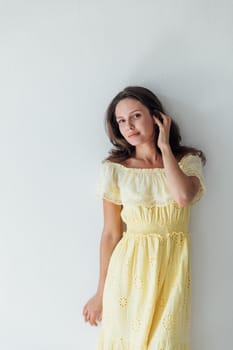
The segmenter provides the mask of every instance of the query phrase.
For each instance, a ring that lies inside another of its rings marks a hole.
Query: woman
[[[107,109],[106,118],[107,133],[114,147],[102,165],[98,185],[98,194],[103,200],[104,224],[100,247],[100,276],[97,292],[86,304],[83,309],[84,320],[94,326],[101,320],[98,341],[98,350],[189,350],[190,302],[190,261],[189,250],[190,244],[189,225],[190,207],[201,198],[205,191],[202,168],[206,161],[204,153],[194,148],[180,145],[181,138],[178,126],[164,111],[162,104],[150,90],[137,86],[129,86],[115,96]]]

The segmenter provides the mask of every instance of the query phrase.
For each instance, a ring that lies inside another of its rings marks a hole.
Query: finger
[[[162,118],[165,119],[169,120],[172,118],[170,116],[161,112],[159,112]]]
[[[89,314],[87,321],[91,324],[91,315]]]
[[[90,323],[93,327],[93,325],[97,326],[96,320],[95,319],[95,315],[91,317],[90,319]]]
[[[157,123],[159,127],[162,127],[163,124],[161,122],[158,118],[154,116],[155,121],[156,125]]]
[[[167,118],[170,119],[170,116],[161,112],[159,112],[160,114],[163,118]]]
[[[96,326],[98,325],[96,321],[93,321],[93,325]]]
[[[90,318],[90,315],[88,311],[85,315],[85,321],[88,322]]]
[[[161,112],[159,112],[160,114],[163,118],[167,116],[167,115]]]
[[[83,315],[87,314],[88,310],[88,308],[86,306],[83,310]]]
[[[167,125],[166,126],[168,125],[168,127],[171,123],[171,117],[167,116],[169,115],[161,114],[162,116],[163,121],[163,125]]]
[[[82,314],[83,312],[83,315],[85,315],[87,311],[86,307],[84,307],[83,310]]]
[[[103,320],[102,319],[102,313],[101,313],[98,318],[99,321]]]
[[[101,313],[98,313],[96,317],[97,320],[100,321],[102,320],[102,316]]]
[[[99,312],[96,312],[95,316],[94,314],[93,317],[93,325],[98,326],[98,322],[101,321],[101,314],[103,313]]]

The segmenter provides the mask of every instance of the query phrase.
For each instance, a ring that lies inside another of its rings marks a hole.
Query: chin
[[[137,140],[138,141],[134,140],[136,141],[128,140],[127,140],[130,145],[135,146],[142,144],[144,142]]]

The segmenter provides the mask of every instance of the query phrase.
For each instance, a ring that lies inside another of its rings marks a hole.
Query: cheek
[[[155,128],[155,123],[154,125],[153,120],[149,120],[147,121],[144,123],[143,123],[141,127],[147,132],[149,133],[153,133]]]
[[[119,125],[119,131],[121,135],[125,138],[126,135],[125,128]]]
[[[124,129],[121,125],[117,126],[119,127],[119,130],[121,134],[124,134]]]

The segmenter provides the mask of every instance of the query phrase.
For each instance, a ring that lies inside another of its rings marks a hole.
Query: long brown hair
[[[105,122],[105,129],[110,141],[114,147],[109,152],[109,156],[104,160],[109,160],[115,162],[121,162],[129,158],[135,154],[135,146],[131,145],[127,141],[122,135],[119,129],[115,114],[115,109],[118,102],[126,98],[132,98],[137,100],[147,107],[151,115],[155,115],[158,119],[163,121],[159,112],[165,113],[164,109],[161,102],[154,93],[146,88],[139,86],[128,86],[118,93],[111,101],[106,111]],[[180,145],[181,137],[179,128],[176,122],[172,119],[171,123],[169,140],[170,146],[175,157],[181,157],[188,153],[196,154],[202,159],[203,165],[206,163],[206,158],[204,153],[199,149],[193,147]],[[159,128],[157,124],[154,124],[155,129],[155,134],[154,143],[157,151],[161,156],[161,151],[157,145],[157,141],[159,133]]]

